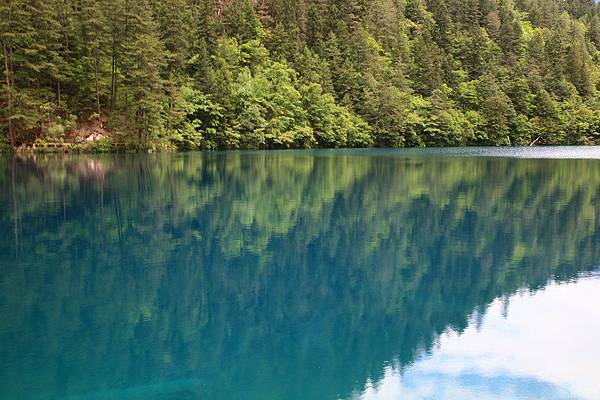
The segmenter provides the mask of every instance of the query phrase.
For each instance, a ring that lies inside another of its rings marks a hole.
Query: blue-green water
[[[600,260],[600,151],[592,148],[542,149],[364,150],[204,153],[154,155],[1,157],[0,164],[0,399],[7,399],[469,399],[600,399],[600,279],[596,274]]]

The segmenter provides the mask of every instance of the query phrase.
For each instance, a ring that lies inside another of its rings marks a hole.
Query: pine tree
[[[109,37],[104,28],[102,11],[104,11],[103,3],[92,0],[79,0],[79,29],[81,32],[80,53],[81,57],[82,73],[78,78],[79,84],[82,88],[87,88],[83,98],[86,103],[88,99],[93,98],[94,107],[90,107],[99,119],[102,113],[101,100],[102,92],[100,79],[103,74],[102,68],[106,51],[109,47],[106,39]]]
[[[432,39],[430,32],[426,30],[419,33],[413,43],[412,54],[413,59],[410,76],[413,82],[413,87],[419,93],[428,96],[436,89],[440,87],[443,81],[443,71],[444,57],[442,51]]]
[[[506,62],[509,65],[515,65],[521,53],[522,33],[522,29],[520,23],[516,17],[511,5],[507,0],[503,0],[500,4],[499,11],[500,23],[499,44],[503,51]]]
[[[593,91],[592,75],[592,60],[587,50],[585,40],[581,31],[578,27],[574,27],[573,38],[569,46],[566,59],[568,75],[570,80],[577,89],[580,95],[587,96],[591,95]]]
[[[6,134],[10,144],[14,147],[16,144],[15,130],[13,118],[14,116],[13,99],[14,95],[13,70],[13,64],[11,56],[14,37],[14,27],[11,22],[14,18],[13,13],[12,2],[0,3],[0,39],[2,43],[2,48],[3,74],[4,80],[2,83],[2,93],[5,100],[2,109],[3,111],[1,116],[3,121],[6,121]]]
[[[163,118],[163,105],[162,100],[163,80],[161,75],[166,63],[166,52],[164,46],[159,37],[159,27],[153,16],[148,0],[139,0],[135,2],[126,1],[125,10],[126,25],[125,29],[127,38],[123,44],[122,64],[124,72],[123,85],[124,109],[127,120],[130,125],[138,134],[138,138],[146,142],[150,139],[159,137],[162,130]]]

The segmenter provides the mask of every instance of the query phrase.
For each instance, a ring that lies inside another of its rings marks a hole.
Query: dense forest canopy
[[[519,160],[480,158],[403,158],[391,156],[332,155],[327,150],[316,155],[299,152],[203,153],[104,157],[56,156],[33,159],[0,158],[0,252],[0,391],[9,398],[64,399],[148,398],[275,399],[341,399],[362,388],[367,379],[377,383],[390,359],[401,369],[435,346],[438,335],[451,327],[461,332],[473,317],[482,316],[490,302],[524,288],[539,289],[552,279],[572,280],[581,272],[597,269],[600,252],[600,163],[582,160]],[[200,380],[194,395],[120,397],[109,390],[189,379]]]
[[[47,141],[78,141],[91,132],[102,132],[106,146],[112,141],[140,148],[160,147],[190,149],[247,148],[482,145],[587,144],[600,141],[600,10],[593,0],[96,0],[4,0],[0,6],[1,74],[0,141],[14,145]]]

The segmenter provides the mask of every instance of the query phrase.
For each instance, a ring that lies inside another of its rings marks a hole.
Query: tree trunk
[[[115,78],[116,72],[116,64],[114,44],[113,45],[112,57],[111,78],[111,93],[110,108],[113,109],[116,95],[116,76]]]
[[[116,23],[117,22],[113,21],[112,44],[111,80],[111,90],[110,107],[111,111],[114,107],[114,105],[116,94],[116,39]]]
[[[7,42],[3,41],[3,47],[5,62],[5,73],[7,85],[7,110],[8,132],[9,140],[12,147],[15,147],[16,144],[14,128],[12,118],[12,89],[10,77],[9,62],[9,55],[7,49],[6,43]]]
[[[96,49],[95,48],[94,57],[95,80],[96,92],[96,100],[97,106],[98,120],[100,120],[101,109],[100,108],[100,97],[99,80],[98,61],[97,56],[98,50]]]

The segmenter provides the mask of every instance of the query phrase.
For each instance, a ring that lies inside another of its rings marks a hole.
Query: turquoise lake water
[[[216,399],[221,400],[486,399],[600,399],[600,148],[536,148],[502,149],[475,148],[442,150],[338,150],[75,156],[0,156],[0,399],[18,400],[49,399]]]

